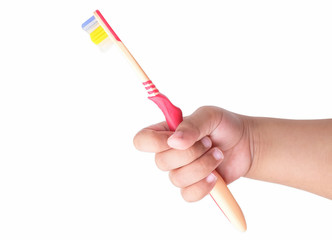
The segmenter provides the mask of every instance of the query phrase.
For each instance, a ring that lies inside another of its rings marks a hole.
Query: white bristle
[[[98,46],[102,52],[106,52],[108,49],[112,47],[113,43],[113,41],[108,37],[100,43],[99,42]]]
[[[83,29],[84,30],[89,34],[95,30],[99,25],[98,21],[94,18],[93,19],[91,18],[86,22],[90,22],[86,24],[87,23],[83,23],[82,27]],[[91,19],[93,20],[90,20]]]

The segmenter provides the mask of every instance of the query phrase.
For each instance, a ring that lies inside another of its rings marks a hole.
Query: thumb
[[[170,147],[176,149],[183,150],[187,149],[193,145],[193,144],[201,139],[205,136],[210,135],[222,120],[223,112],[220,108],[214,107],[201,107],[195,111],[191,116],[185,117],[183,121],[179,125],[173,134],[169,137],[167,142]]]

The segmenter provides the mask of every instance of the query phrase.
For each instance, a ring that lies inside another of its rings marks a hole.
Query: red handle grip
[[[151,97],[147,97],[151,100],[156,103],[163,113],[166,119],[166,121],[171,131],[175,131],[175,130],[179,124],[183,121],[182,113],[181,109],[173,105],[168,98],[164,95],[160,93],[158,95]]]

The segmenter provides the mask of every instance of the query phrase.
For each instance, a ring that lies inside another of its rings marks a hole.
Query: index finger
[[[162,123],[155,124],[143,129],[136,134],[133,141],[136,148],[137,149],[144,152],[151,152],[158,153],[170,149],[169,145],[167,143],[168,138],[173,134],[173,132],[169,130],[169,129],[166,122],[160,122]]]

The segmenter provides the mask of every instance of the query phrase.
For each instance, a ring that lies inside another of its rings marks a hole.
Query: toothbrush
[[[94,15],[81,25],[83,30],[87,31],[92,41],[99,46],[102,51],[106,51],[112,44],[116,44],[124,54],[139,76],[148,94],[148,98],[158,105],[163,113],[170,130],[174,132],[183,119],[181,109],[173,105],[169,99],[159,91],[149,78],[114,31],[102,15],[98,9],[92,14]],[[215,186],[210,193],[212,198],[230,222],[238,229],[244,232],[247,228],[245,219],[241,209],[234,198],[221,176],[215,171],[212,173],[218,178]]]

